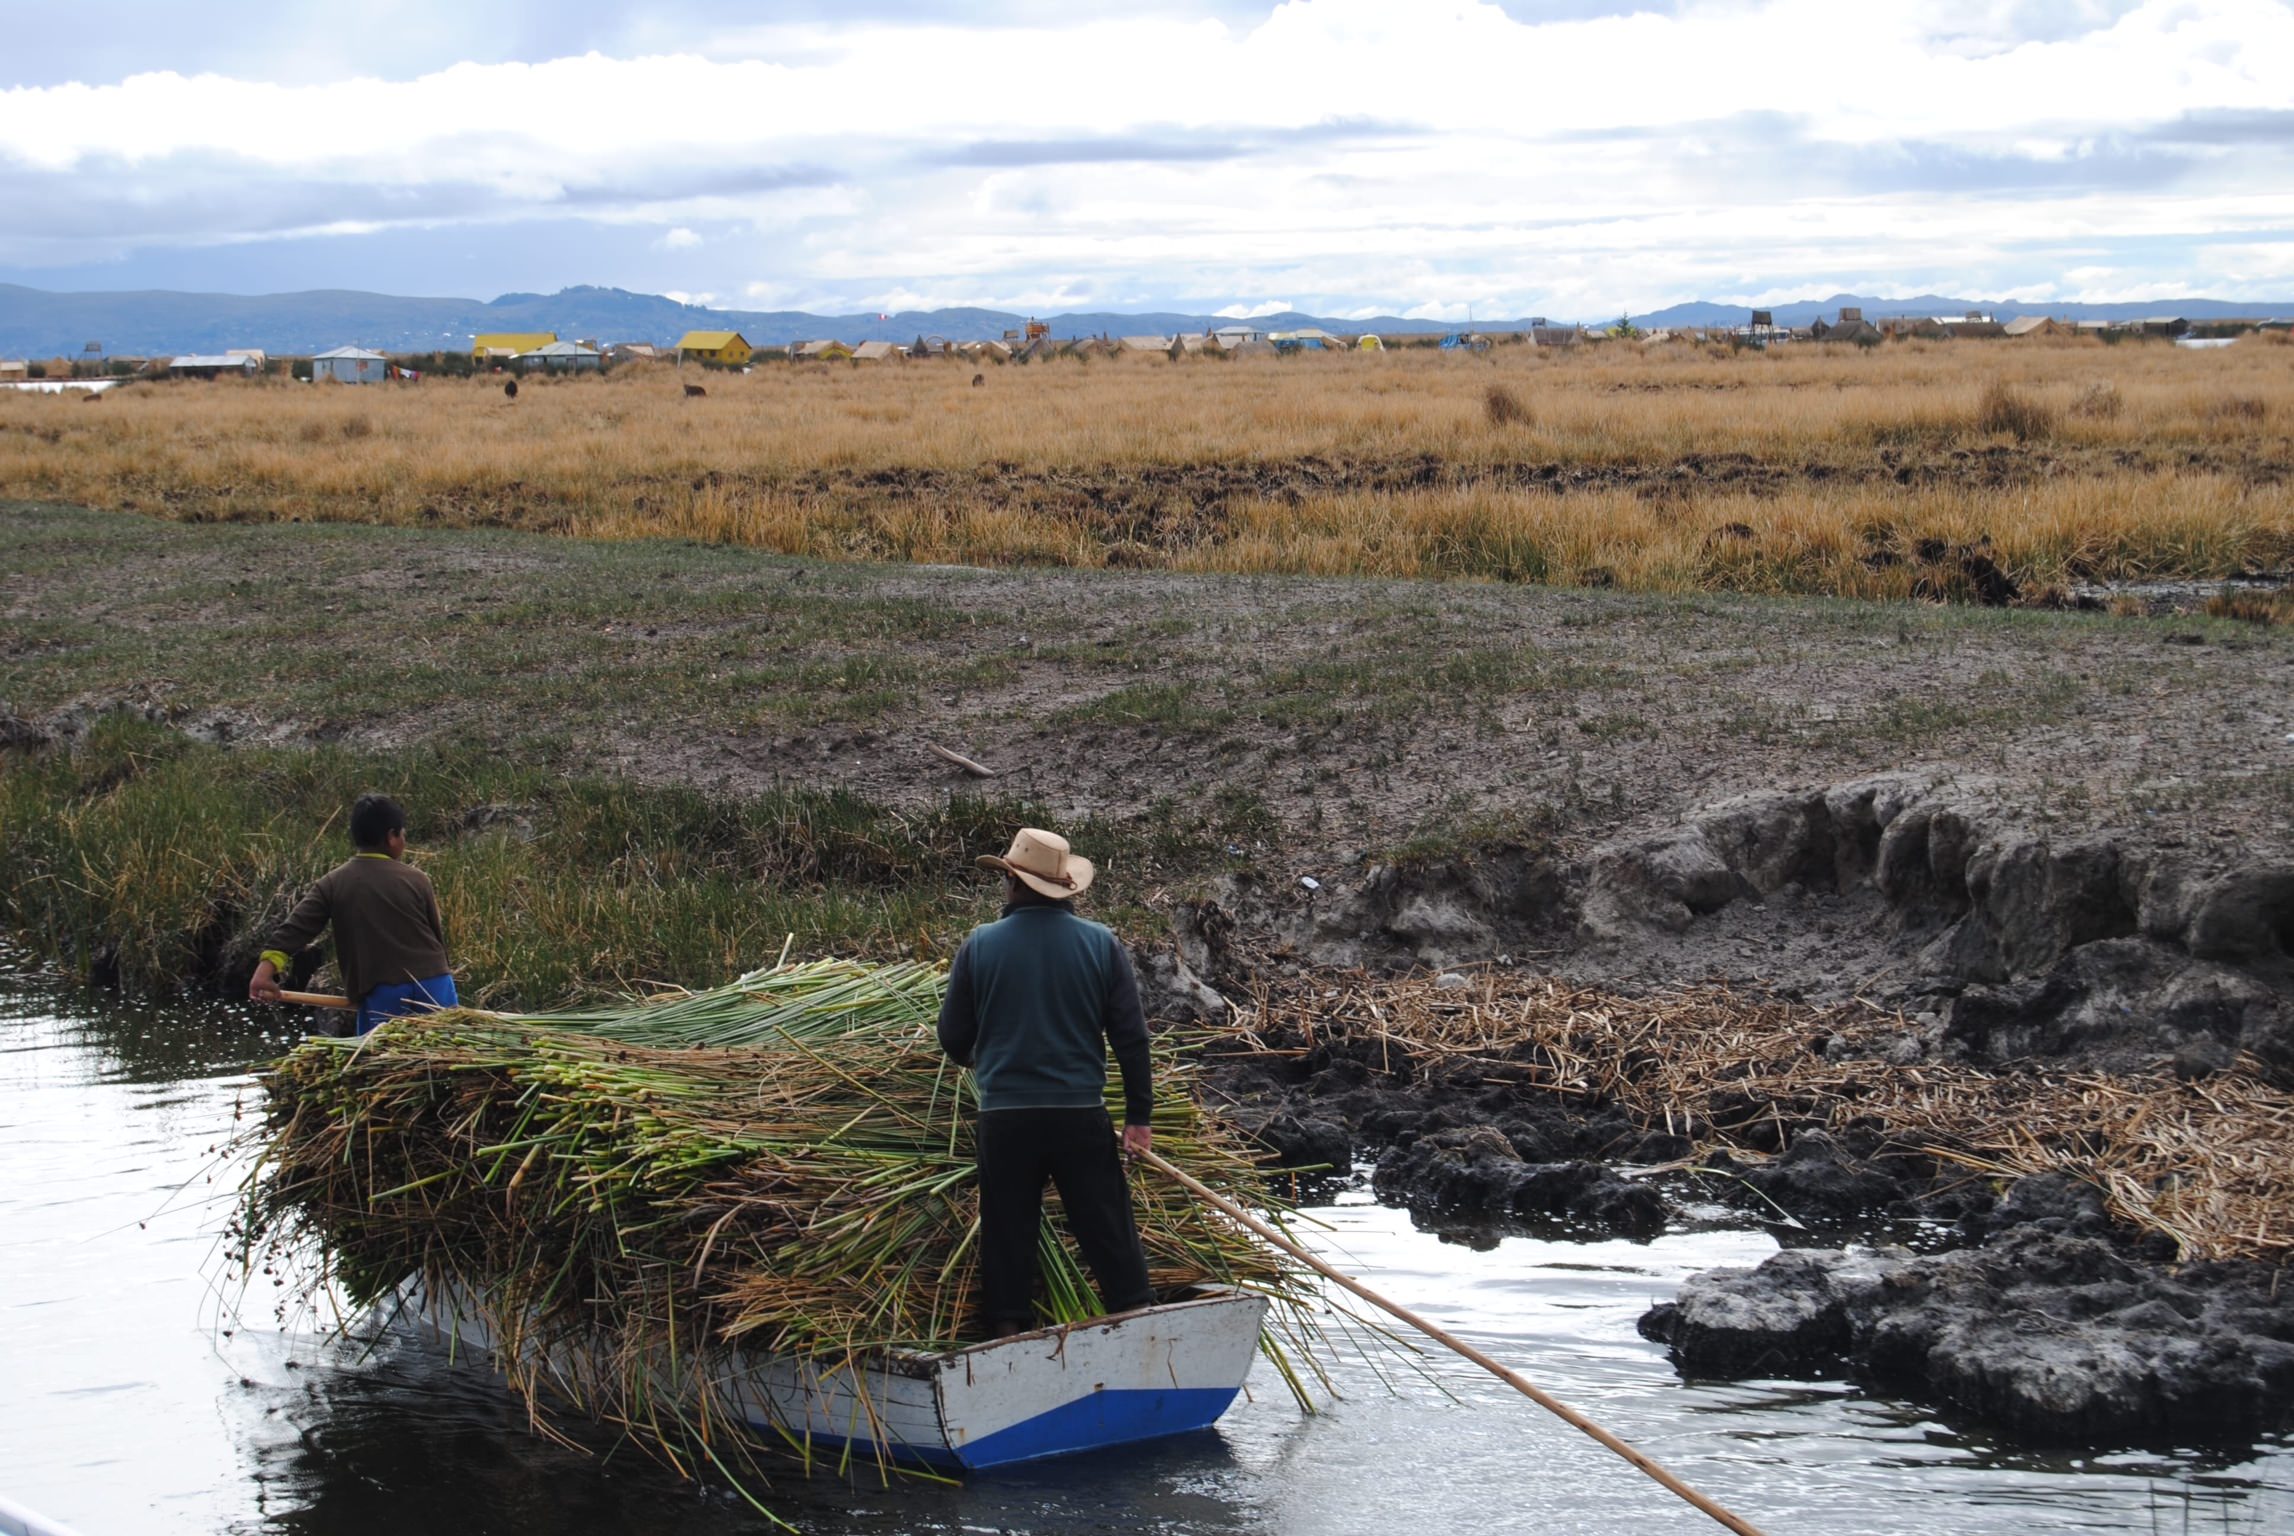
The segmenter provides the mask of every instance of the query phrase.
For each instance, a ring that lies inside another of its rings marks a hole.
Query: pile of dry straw
[[[1432,979],[1317,981],[1263,993],[1234,1026],[1229,1049],[1301,1054],[1339,1040],[1355,1059],[1453,1083],[1512,1086],[1620,1105],[1646,1125],[1685,1134],[1701,1148],[1773,1154],[1806,1128],[1876,1135],[1887,1149],[1934,1158],[1988,1176],[2062,1173],[2096,1186],[2115,1220],[2173,1238],[2184,1258],[2294,1257],[2294,1096],[2264,1083],[2247,1060],[2239,1070],[2185,1083],[2162,1068],[2130,1073],[1889,1063],[1886,1049],[1913,1031],[1906,1019],[1863,1007],[1820,1009],[1747,998],[1713,987],[1634,999],[1526,975],[1488,973],[1464,988],[1439,988]]]

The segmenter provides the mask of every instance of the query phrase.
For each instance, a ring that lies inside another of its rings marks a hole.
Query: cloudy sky
[[[968,7],[911,0],[803,0],[779,6],[699,0],[102,0],[0,0],[0,280],[53,288],[167,287],[251,292],[330,286],[477,297],[595,282],[744,308],[1309,309],[1320,313],[1596,317],[1695,297],[1754,302],[1853,291],[2035,299],[2285,298],[2294,294],[2294,0],[1503,0],[1144,0],[1016,0]]]

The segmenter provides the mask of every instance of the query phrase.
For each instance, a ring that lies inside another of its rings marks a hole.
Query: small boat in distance
[[[706,1366],[710,1390],[763,1437],[806,1453],[856,1456],[949,1471],[974,1471],[1189,1432],[1211,1427],[1242,1391],[1259,1344],[1268,1298],[1239,1288],[1204,1285],[1170,1302],[1132,1312],[1038,1330],[943,1352],[897,1351],[845,1365],[720,1350]],[[444,1337],[492,1353],[494,1334],[473,1308],[418,1304],[413,1311]],[[584,1379],[583,1362],[552,1358],[549,1369],[568,1380]]]

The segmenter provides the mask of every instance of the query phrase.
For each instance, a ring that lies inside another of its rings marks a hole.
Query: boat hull
[[[810,1453],[916,1463],[943,1470],[975,1471],[1201,1430],[1215,1423],[1243,1389],[1256,1354],[1267,1304],[1264,1296],[1228,1287],[1206,1287],[1184,1299],[1126,1314],[1040,1330],[944,1353],[896,1352],[826,1369],[812,1362],[730,1350],[707,1359],[704,1382],[686,1387],[707,1392],[761,1433]],[[431,1303],[417,1308],[436,1328],[463,1343],[491,1352],[494,1339],[478,1308]],[[558,1359],[551,1369],[568,1380],[597,1380],[594,1363]]]
[[[37,1513],[0,1495],[0,1536],[76,1536],[69,1528],[46,1519]]]

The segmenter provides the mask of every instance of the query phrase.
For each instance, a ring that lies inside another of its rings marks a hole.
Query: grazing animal
[[[973,387],[983,387],[985,380],[984,373],[975,373],[971,382]]]
[[[518,393],[518,386],[515,380],[506,381],[502,389],[507,399],[516,400]]]
[[[699,398],[707,396],[704,386],[688,383],[683,386],[685,398]]]

